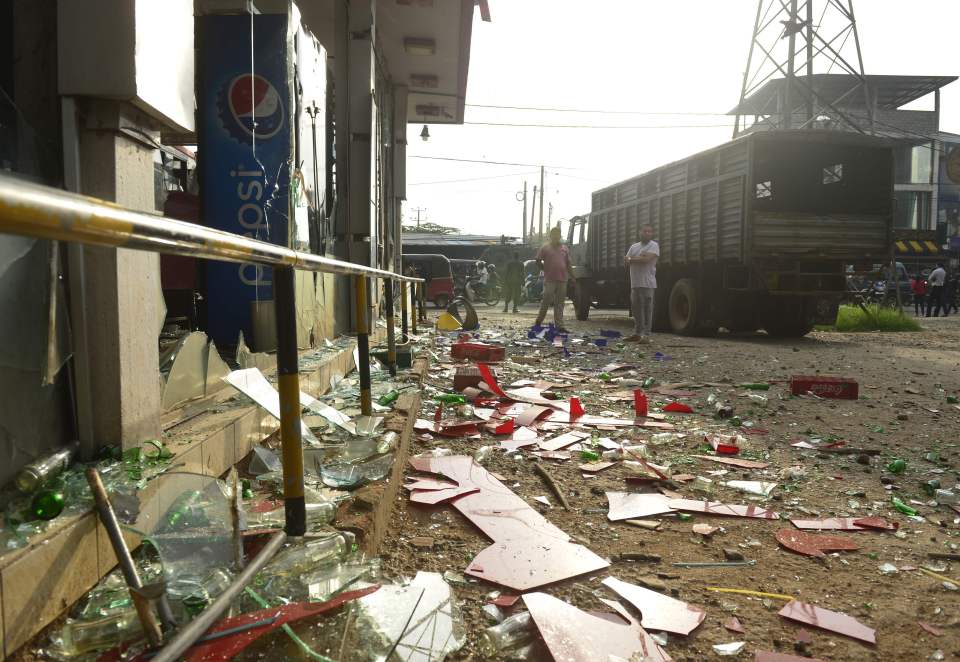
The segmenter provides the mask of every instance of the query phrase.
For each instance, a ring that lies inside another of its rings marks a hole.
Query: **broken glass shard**
[[[665,631],[678,634],[687,635],[695,629],[704,621],[706,614],[704,610],[649,589],[622,581],[609,576],[602,583],[633,605],[642,615],[641,624],[645,629]]]

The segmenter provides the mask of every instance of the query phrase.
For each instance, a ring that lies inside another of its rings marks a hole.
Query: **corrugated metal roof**
[[[883,109],[896,109],[944,86],[957,80],[956,76],[866,75],[866,82],[871,91],[876,93],[877,107]],[[770,79],[759,89],[745,99],[743,103],[730,110],[727,114],[762,114],[771,112],[768,104],[776,98],[784,86],[785,78]],[[858,83],[857,77],[847,74],[814,74],[812,86],[815,91],[825,99],[832,102]],[[862,93],[853,93],[842,101],[841,107],[854,107],[863,105],[864,101]],[[806,88],[806,76],[798,76],[797,92],[803,99]]]
[[[519,238],[510,236],[492,235],[470,235],[462,234],[442,235],[430,233],[415,233],[403,232],[402,237],[402,245],[431,246],[485,246],[505,244],[511,245],[520,243]]]

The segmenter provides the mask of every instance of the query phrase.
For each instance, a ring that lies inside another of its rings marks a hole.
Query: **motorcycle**
[[[465,288],[467,296],[467,300],[472,303],[479,302],[484,302],[490,306],[494,306],[500,301],[501,295],[500,287],[496,282],[484,284],[479,278],[469,278]]]
[[[527,274],[522,290],[526,301],[533,302],[538,302],[542,300],[544,283],[544,279],[542,274],[535,276]]]

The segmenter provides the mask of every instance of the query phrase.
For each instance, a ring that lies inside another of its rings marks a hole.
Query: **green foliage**
[[[820,330],[846,332],[866,332],[870,331],[909,332],[919,331],[921,328],[917,321],[893,308],[872,305],[866,306],[866,309],[851,305],[844,305],[839,308],[836,324],[831,327],[819,327]]]

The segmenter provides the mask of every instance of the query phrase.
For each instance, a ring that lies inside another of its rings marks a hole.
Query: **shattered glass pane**
[[[437,573],[419,572],[408,586],[387,585],[371,595],[361,598],[357,603],[357,625],[362,649],[351,655],[350,660],[395,660],[425,662],[438,662],[462,647],[465,642],[465,630],[452,588]]]
[[[169,472],[161,475],[140,496],[139,511],[134,522],[128,528],[141,536],[155,548],[161,563],[169,597],[175,612],[180,605],[187,614],[204,606],[228,585],[232,577],[230,570],[234,561],[231,511],[226,486],[216,478],[188,472]]]

